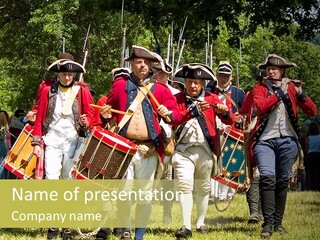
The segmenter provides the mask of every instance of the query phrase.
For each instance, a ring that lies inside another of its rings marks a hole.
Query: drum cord
[[[110,214],[107,213],[110,212],[114,212],[115,215],[115,213],[114,208],[116,204],[113,204],[109,202],[109,206],[106,207],[107,202],[104,206],[104,209],[108,209],[104,212],[106,212],[104,219],[101,221],[99,227],[92,231],[87,233],[82,232],[80,228],[78,228],[76,229],[78,233],[81,237],[86,239],[96,235],[101,228],[104,227],[106,222],[109,217],[110,219]],[[114,206],[110,206],[110,204],[112,205]]]

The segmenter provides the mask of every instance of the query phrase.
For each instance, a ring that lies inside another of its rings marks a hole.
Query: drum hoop
[[[243,143],[244,141],[244,134],[241,132],[239,132],[233,129],[229,126],[225,128],[227,129],[222,133],[228,136],[234,137],[233,138],[238,140],[239,138],[239,141]]]
[[[214,179],[223,184],[229,187],[236,189],[238,189],[238,188],[240,184],[233,181],[229,179],[223,178],[225,177],[218,176],[214,178]]]
[[[115,133],[105,129],[101,129],[103,130],[97,130],[93,132],[93,136],[99,139],[103,139],[101,140],[107,145],[111,147],[112,147],[115,145],[117,145],[117,150],[121,151],[125,153],[129,152],[131,155],[135,154],[135,153],[138,149],[137,145],[122,136],[119,135]],[[102,133],[106,134],[123,142],[129,146],[131,147],[129,149],[127,146],[120,144],[116,142],[104,135]]]

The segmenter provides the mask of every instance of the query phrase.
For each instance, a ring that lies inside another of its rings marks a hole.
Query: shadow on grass
[[[30,237],[36,237],[43,234],[43,233],[47,231],[47,229],[39,228],[32,229],[30,228],[1,228],[0,230],[0,234],[2,233],[14,236],[21,235],[26,235]]]
[[[228,217],[218,216],[220,217],[213,218],[209,218],[206,220],[209,225],[213,226],[219,224],[237,223],[242,223],[247,221],[247,219],[239,217]]]
[[[146,232],[150,234],[166,234],[170,235],[175,233],[174,232],[178,229],[162,228],[147,228]]]

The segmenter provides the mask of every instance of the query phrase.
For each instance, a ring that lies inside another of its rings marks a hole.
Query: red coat
[[[38,108],[37,115],[34,127],[34,133],[33,131],[34,136],[41,137],[46,133],[46,129],[44,129],[44,123],[47,117],[48,108],[53,108],[56,106],[49,106],[49,96],[50,90],[51,88],[55,88],[56,85],[50,86],[51,85],[46,85],[39,89],[39,93],[41,97]],[[77,82],[81,87],[79,91],[77,96],[79,109],[78,108],[78,113],[75,117],[75,121],[78,126],[79,115],[86,114],[89,124],[89,128],[91,128],[93,113],[94,109],[89,105],[94,103],[89,89],[85,83],[81,82]]]
[[[36,96],[35,103],[31,111],[35,112],[36,113],[38,109],[40,101],[41,101],[41,94],[43,93],[43,89],[47,87],[51,87],[54,83],[56,80],[56,78],[52,79],[47,79],[42,81],[39,86]]]
[[[105,128],[105,124],[103,123],[102,122],[100,118],[100,110],[99,108],[95,108],[93,116],[93,121],[92,126],[95,127],[100,127]],[[98,99],[98,100],[96,104],[96,105],[100,106],[104,106],[106,103],[107,99],[108,99],[106,95],[105,95]]]
[[[269,92],[268,87],[263,82],[255,85],[253,91],[254,99],[254,103],[257,110],[258,120],[254,131],[254,141],[258,140],[266,125],[268,120],[264,121],[264,117],[279,101],[277,95]],[[297,98],[297,93],[293,84],[293,83],[289,82],[287,91],[291,105],[290,111],[292,111],[292,115],[289,115],[291,122],[298,122],[298,118],[297,109],[298,106],[306,115],[311,116],[316,116],[317,112],[317,108],[315,104],[309,96],[304,99]]]
[[[230,125],[234,123],[234,117],[230,110],[230,112],[227,118],[223,117],[221,114],[216,112],[215,108],[211,107],[203,112],[206,117],[205,120],[207,128],[208,128],[209,134],[214,144],[214,151],[215,155],[219,156],[220,154],[220,143],[219,132],[217,132],[216,123],[215,118],[216,120],[216,115],[221,119],[223,123]],[[175,95],[175,96],[177,100],[179,111],[184,115],[183,118],[176,124],[179,125],[184,124],[184,123],[192,118],[190,113],[187,109],[186,102],[186,96],[184,92],[180,92]],[[209,93],[210,92],[205,92],[205,95],[204,100],[209,103],[214,105],[219,104],[223,104],[221,100],[219,99],[217,95]]]
[[[241,109],[239,109],[239,114],[240,114],[246,117],[246,124],[250,123],[250,120],[251,122],[253,116],[252,115],[254,111],[254,99],[253,92],[251,91],[249,91],[246,95],[243,102]],[[256,166],[256,165],[253,158],[253,149],[248,146],[250,146],[253,144],[253,137],[252,135],[253,131],[248,132],[250,133],[244,133],[245,139],[243,140],[248,141],[248,144],[244,144],[249,147],[246,148],[249,159],[252,167]],[[243,126],[241,127],[245,127],[247,126]],[[248,129],[244,129],[245,131]]]
[[[172,94],[169,88],[164,83],[156,82],[154,86],[153,94],[155,98],[161,104],[165,106],[171,111],[172,111],[171,120],[170,124],[174,125],[181,120],[181,114],[178,109],[175,97]],[[127,83],[128,79],[124,78],[118,78],[113,84],[111,89],[108,95],[108,98],[106,104],[111,106],[113,110],[114,109],[126,112],[127,108],[127,102],[128,94],[126,90]],[[160,121],[161,117],[158,113],[156,103],[151,99],[150,99],[153,110],[153,117],[152,115],[154,129],[155,128],[156,135],[160,136],[161,132],[159,121]],[[156,150],[162,159],[164,159],[164,147],[160,137],[160,145],[157,147],[156,145]],[[115,119],[117,124],[119,124],[123,116],[123,114],[112,113]]]

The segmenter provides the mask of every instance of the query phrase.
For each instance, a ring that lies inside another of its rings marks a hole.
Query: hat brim
[[[258,66],[259,69],[265,69],[269,66],[273,66],[281,68],[286,68],[297,67],[297,65],[295,63],[287,61],[287,60],[275,54],[269,54],[265,60],[265,62],[259,65]]]
[[[131,73],[130,69],[126,68],[113,68],[111,72],[113,77],[113,81],[114,81],[119,78],[121,77],[124,78],[128,78],[130,75],[130,71]]]
[[[152,67],[154,69],[160,70],[168,74],[171,74],[172,72],[172,68],[171,66],[167,64],[162,61],[160,62],[153,62]]]
[[[147,49],[143,47],[137,46],[134,45],[132,48],[133,49],[131,55],[127,58],[124,60],[128,61],[133,60],[135,58],[142,58],[147,59],[151,61],[159,61],[159,59],[155,54],[151,52]]]
[[[50,65],[47,70],[49,71],[56,72],[70,72],[85,73],[85,71],[84,67],[80,64],[71,60],[59,59]]]
[[[193,63],[191,64],[187,64],[181,65],[174,75],[176,77],[196,79],[208,80],[212,81],[216,80],[216,78],[213,72],[210,68],[209,66],[203,64]]]
[[[275,65],[277,64],[273,64],[269,62],[266,63],[262,64],[261,64],[257,67],[260,69],[265,69],[269,66],[273,66],[281,68],[287,68],[296,67],[298,66],[294,63],[280,64]]]

